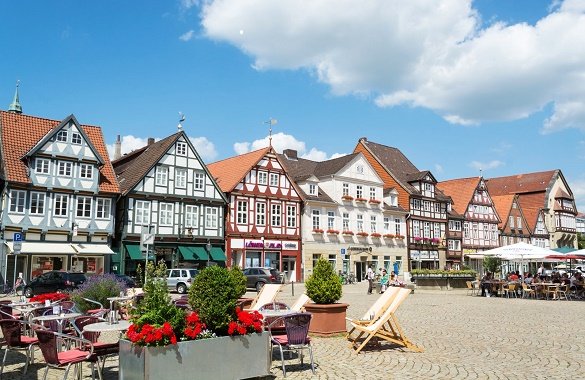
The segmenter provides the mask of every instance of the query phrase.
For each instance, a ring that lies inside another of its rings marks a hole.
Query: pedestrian
[[[380,280],[380,293],[384,293],[385,290],[386,292],[387,287],[389,284],[389,277],[387,273],[386,269],[382,269],[382,276]]]
[[[373,266],[374,265],[370,265],[367,270],[366,277],[366,278],[368,281],[368,289],[367,294],[372,294],[374,277]]]

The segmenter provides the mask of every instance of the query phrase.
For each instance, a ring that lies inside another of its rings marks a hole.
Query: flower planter
[[[326,336],[343,333],[346,333],[346,312],[349,305],[345,303],[323,304],[308,303],[304,306],[306,311],[312,313],[312,318],[310,323],[309,332],[317,335]]]
[[[238,379],[270,375],[270,340],[268,331],[263,333],[232,337],[224,337],[180,342],[176,344],[163,347],[145,347],[133,345],[129,340],[120,339],[119,366],[119,380],[143,380],[154,379],[190,380],[194,378],[211,379]]]

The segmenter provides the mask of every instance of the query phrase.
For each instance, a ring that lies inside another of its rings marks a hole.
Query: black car
[[[121,274],[115,274],[117,280],[123,282],[126,286],[128,288],[132,288],[136,287],[136,283],[134,279],[131,277],[127,275]]]
[[[245,275],[246,279],[246,284],[247,288],[255,288],[258,292],[266,283],[282,283],[283,279],[280,272],[276,269],[268,267],[251,267],[243,270],[243,274]]]
[[[49,271],[34,278],[28,283],[24,289],[24,295],[29,298],[35,295],[54,292],[62,290],[71,290],[77,288],[78,286],[86,281],[86,277],[84,273],[78,273],[62,271]]]

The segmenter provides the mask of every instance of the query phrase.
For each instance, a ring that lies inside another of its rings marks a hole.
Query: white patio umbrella
[[[490,250],[482,252],[485,255],[497,256],[503,260],[512,261],[520,260],[521,262],[522,276],[523,274],[523,265],[524,261],[536,261],[541,260],[550,255],[555,254],[554,251],[522,242],[514,244],[500,247]]]

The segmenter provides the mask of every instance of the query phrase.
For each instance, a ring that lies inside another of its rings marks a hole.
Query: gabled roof
[[[315,175],[316,168],[319,162],[301,158],[294,159],[289,159],[286,155],[282,154],[278,154],[280,160],[285,167],[289,175],[297,182],[301,182],[306,180]]]
[[[518,194],[518,201],[530,229],[533,231],[535,230],[539,214],[543,207],[546,201],[546,197],[545,192],[534,192],[536,193]]]
[[[555,170],[541,172],[520,174],[502,177],[491,178],[486,180],[486,184],[491,195],[498,195],[518,193],[545,192],[549,188],[556,177],[557,170]],[[544,207],[544,203],[539,207]]]
[[[450,196],[453,201],[453,209],[460,214],[465,215],[469,205],[479,184],[481,177],[471,177],[469,178],[463,178],[444,181],[437,183],[437,188],[441,190],[445,195]]]
[[[334,175],[344,168],[347,164],[354,160],[361,153],[353,153],[333,159],[328,160],[320,162],[317,165],[314,173],[316,177],[320,178],[326,176]]]
[[[555,198],[561,198],[566,199],[573,200],[574,198],[563,190],[562,188],[558,188],[558,189],[555,195]]]
[[[59,121],[10,112],[0,111],[0,146],[3,162],[1,175],[6,181],[25,184],[30,184],[31,180],[27,174],[27,164],[21,159],[49,133],[62,123]],[[120,189],[111,163],[108,154],[101,128],[97,126],[79,125],[85,134],[104,164],[99,167],[99,192],[119,193]]]
[[[212,176],[216,181],[223,192],[228,193],[232,191],[236,186],[257,163],[267,154],[274,150],[270,147],[266,147],[248,153],[232,157],[206,165],[207,166]]]
[[[491,196],[491,198],[497,213],[500,217],[501,221],[498,225],[501,229],[507,223],[511,208],[513,203],[516,196],[515,194],[505,194],[507,195]]]

